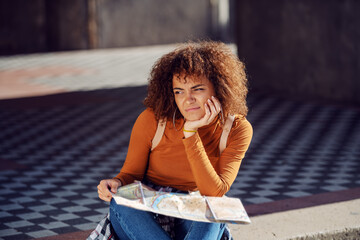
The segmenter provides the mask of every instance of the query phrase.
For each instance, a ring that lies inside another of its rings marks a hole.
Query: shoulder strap
[[[159,143],[160,142],[165,130],[166,124],[166,120],[162,119],[161,118],[158,122],[157,130],[156,131],[154,137],[152,141],[152,145],[151,152]]]
[[[220,138],[219,147],[220,155],[223,152],[226,147],[226,143],[227,143],[228,136],[232,127],[234,119],[235,119],[235,115],[228,114],[228,116],[224,124],[223,130]]]

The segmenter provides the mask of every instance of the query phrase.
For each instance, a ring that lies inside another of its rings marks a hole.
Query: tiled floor
[[[172,48],[172,46],[161,47],[109,50],[82,52],[6,57],[0,58],[0,75],[6,71],[15,71],[37,69],[40,73],[36,75],[25,74],[21,79],[29,84],[38,84],[63,92],[53,95],[0,101],[0,239],[28,239],[92,229],[107,211],[107,205],[97,198],[97,185],[99,180],[116,175],[123,163],[126,153],[131,127],[137,116],[143,110],[142,101],[146,93],[145,80],[149,69],[157,57]],[[241,167],[239,174],[228,195],[241,198],[245,205],[265,203],[285,199],[355,188],[360,186],[360,110],[352,108],[291,101],[275,97],[252,93],[249,97],[250,112],[248,118],[254,129],[254,136],[251,146]],[[69,69],[55,74],[49,70],[60,66],[64,69]],[[83,69],[75,73],[70,69]]]

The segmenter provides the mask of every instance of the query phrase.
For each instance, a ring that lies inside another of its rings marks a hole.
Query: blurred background
[[[230,10],[235,12],[234,5],[235,1],[223,0],[174,1],[152,0],[133,1],[129,0],[120,1],[116,0],[56,0],[52,1],[42,0],[34,0],[28,1],[24,0],[6,1],[1,1],[1,54],[6,54],[40,52],[87,49],[129,47],[180,42],[192,39],[207,38],[222,40],[228,42],[234,40],[234,34],[230,31],[234,24],[234,14],[230,14]]]
[[[239,56],[247,65],[252,88],[303,99],[314,99],[346,104],[360,105],[360,85],[359,76],[360,66],[359,55],[360,30],[359,2],[355,0],[331,0],[327,1],[319,0],[312,1],[308,0],[297,1],[285,0],[268,1],[262,0],[253,1],[247,0],[192,0],[174,1],[152,0],[133,1],[129,0],[51,0],[1,0],[0,5],[0,55],[6,55],[45,52],[127,47],[169,44],[198,39],[207,39],[218,40],[237,45]]]
[[[98,199],[96,186],[101,179],[110,178],[117,174],[125,160],[131,128],[139,113],[144,110],[142,101],[146,95],[147,78],[154,62],[164,54],[174,49],[179,43],[191,40],[213,40],[225,42],[246,65],[249,82],[249,119],[254,129],[254,136],[238,175],[227,196],[240,197],[250,216],[360,198],[360,0],[117,0],[0,0],[0,239],[31,239],[45,237],[52,239],[84,239],[108,211],[108,206]],[[358,217],[358,209],[352,209],[352,215]],[[85,231],[78,235],[63,235]]]

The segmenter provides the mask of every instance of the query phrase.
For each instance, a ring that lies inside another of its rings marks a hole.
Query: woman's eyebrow
[[[192,87],[190,88],[192,89],[205,86],[204,84],[198,84]]]
[[[191,87],[191,89],[195,89],[196,88],[206,86],[203,84],[198,84],[196,85]],[[185,90],[183,88],[177,87],[173,87],[173,90]]]

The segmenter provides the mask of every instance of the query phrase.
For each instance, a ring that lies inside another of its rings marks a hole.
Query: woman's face
[[[213,96],[215,96],[215,92],[213,84],[204,76],[187,76],[184,74],[174,74],[172,82],[173,84],[173,90],[177,106],[182,114],[186,120],[192,121],[201,119],[205,114],[205,102]],[[186,81],[184,80],[186,76]]]

